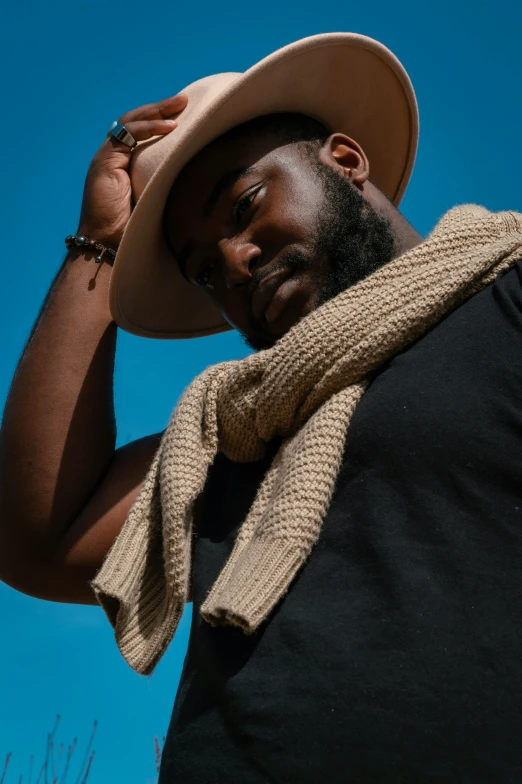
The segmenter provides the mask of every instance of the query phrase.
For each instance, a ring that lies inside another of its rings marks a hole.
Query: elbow
[[[48,581],[49,560],[43,546],[38,553],[26,543],[6,533],[5,519],[0,514],[0,580],[15,590],[35,598],[48,599],[46,585]],[[16,530],[9,526],[10,530]]]
[[[2,546],[0,553],[0,580],[13,589],[29,596],[36,598],[46,598],[41,572],[41,568],[20,553],[14,553]]]
[[[94,575],[90,568],[80,568],[69,565],[60,553],[48,553],[43,547],[40,553],[12,546],[3,548],[0,535],[0,581],[17,591],[33,598],[54,602],[92,605],[99,606],[90,584]]]

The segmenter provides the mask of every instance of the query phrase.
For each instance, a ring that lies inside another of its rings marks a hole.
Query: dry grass
[[[19,784],[87,784],[91,770],[95,753],[92,747],[97,728],[97,721],[94,721],[91,735],[86,747],[79,769],[74,777],[73,771],[78,757],[77,738],[73,739],[72,743],[66,747],[63,743],[56,743],[57,732],[60,722],[60,716],[57,715],[53,729],[47,736],[43,762],[39,763],[34,756],[30,756],[27,771],[8,777],[9,767],[13,771],[11,752],[7,753],[4,762],[4,767],[0,780],[0,784],[7,784],[11,782]]]
[[[0,778],[0,784],[87,784],[91,771],[95,753],[92,748],[97,729],[97,721],[93,721],[93,727],[90,738],[83,755],[82,761],[77,773],[73,775],[73,770],[79,760],[77,739],[75,737],[71,744],[65,747],[63,743],[58,744],[56,739],[61,717],[57,714],[53,730],[47,736],[43,761],[41,765],[35,761],[35,757],[31,756],[25,773],[13,774],[13,756],[11,752],[7,753],[4,762],[3,771]],[[154,765],[157,775],[160,769],[162,750],[165,739],[154,736]],[[158,775],[152,779],[148,779],[147,784],[157,784]]]

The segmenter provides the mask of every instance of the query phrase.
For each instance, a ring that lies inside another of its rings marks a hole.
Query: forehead
[[[250,134],[246,136],[227,135],[213,142],[201,151],[189,162],[178,176],[171,190],[166,207],[166,217],[169,221],[174,219],[183,221],[190,217],[201,215],[204,205],[215,186],[226,174],[255,165],[261,166],[271,164],[276,165],[278,159],[289,153],[288,147],[272,134]]]

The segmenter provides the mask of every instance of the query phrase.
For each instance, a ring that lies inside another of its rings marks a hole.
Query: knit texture
[[[447,212],[428,239],[306,316],[271,348],[240,360],[208,367],[187,389],[176,408],[140,492],[121,531],[92,586],[114,627],[119,650],[131,667],[143,674],[151,672],[172,638],[190,592],[191,551],[194,506],[203,489],[209,468],[219,450],[235,462],[259,461],[273,437],[282,437],[281,445],[263,481],[247,517],[241,527],[229,559],[199,610],[209,624],[230,624],[252,634],[282,598],[316,543],[331,499],[342,457],[347,430],[356,405],[381,365],[423,335],[445,315],[486,286],[522,257],[522,214],[510,212],[493,214],[481,207],[466,205]]]

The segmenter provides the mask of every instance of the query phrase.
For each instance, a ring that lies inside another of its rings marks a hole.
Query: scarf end
[[[116,586],[99,573],[91,585],[99,603],[105,612],[113,628],[116,642],[122,656],[129,666],[140,675],[150,675],[163,655],[175,632],[186,604],[181,598],[177,601],[166,596],[163,584],[159,581],[150,580],[138,589],[137,593],[128,595],[120,586]]]
[[[213,626],[234,626],[240,628],[247,634],[253,634],[287,592],[294,577],[306,560],[307,554],[302,545],[279,539],[267,541],[259,538],[237,547],[230,558],[229,566],[223,579],[219,579],[213,587],[201,607],[200,613],[204,620]]]

